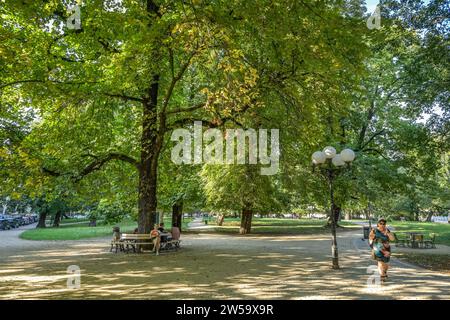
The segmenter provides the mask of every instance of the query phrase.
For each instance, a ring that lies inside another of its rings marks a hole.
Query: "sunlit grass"
[[[125,220],[117,224],[99,225],[95,227],[90,227],[87,223],[79,224],[63,224],[56,228],[51,227],[40,229],[34,229],[23,232],[20,236],[22,239],[31,240],[76,240],[88,238],[101,237],[112,235],[112,227],[118,225],[123,233],[132,233],[137,226],[137,222],[130,220]],[[171,224],[171,219],[166,218],[164,221],[167,229],[169,229]],[[184,219],[182,228],[187,229],[187,223],[191,221],[191,219]]]
[[[278,218],[253,218],[251,233],[274,234],[311,234],[328,232],[331,230],[326,225],[326,220],[312,219],[300,219]],[[240,225],[240,218],[226,218],[224,221],[223,226],[217,226],[216,221],[210,221],[209,224],[216,225],[215,231],[229,233],[238,233]],[[359,228],[361,227],[347,222],[339,222],[339,225],[346,229]]]
[[[399,221],[391,221],[387,223],[393,226],[397,231],[406,232],[415,232],[424,234],[428,238],[431,232],[436,234],[436,243],[450,245],[450,224],[439,223],[425,222],[413,222],[407,221],[403,222]]]
[[[396,232],[413,232],[420,233],[424,234],[427,240],[432,232],[436,234],[436,243],[441,244],[450,245],[450,224],[444,223],[425,222],[409,221],[396,221],[388,220],[387,222],[388,226],[394,227]],[[350,220],[347,222],[366,221],[367,223],[367,220]]]

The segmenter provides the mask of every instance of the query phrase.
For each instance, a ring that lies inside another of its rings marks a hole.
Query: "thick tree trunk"
[[[251,225],[252,221],[253,213],[252,209],[248,208],[244,208],[242,211],[241,220],[241,224],[239,233],[242,234],[247,234],[251,232]]]
[[[139,189],[138,212],[138,233],[149,233],[153,227],[156,220],[157,198],[156,192],[157,190],[157,172],[158,160],[162,142],[163,133],[158,133],[157,122],[157,100],[159,75],[153,76],[153,82],[150,88],[150,97],[144,101],[143,106],[142,131],[141,144],[141,155],[139,175]]]
[[[352,216],[349,210],[346,210],[345,215],[345,220],[351,220]]]
[[[218,226],[223,226],[224,219],[224,215],[222,214],[221,213],[218,217],[217,222]]]
[[[53,227],[59,227],[60,223],[61,217],[62,212],[59,209],[54,216]]]
[[[182,231],[182,220],[183,204],[183,200],[178,200],[172,207],[172,225],[179,228],[180,232]]]
[[[47,215],[47,211],[45,210],[46,211],[41,211],[39,215],[39,220],[37,225],[36,228],[44,228],[46,227],[46,223],[45,223]]]
[[[434,212],[432,211],[431,211],[427,214],[426,221],[427,222],[431,222],[431,218],[432,218]]]

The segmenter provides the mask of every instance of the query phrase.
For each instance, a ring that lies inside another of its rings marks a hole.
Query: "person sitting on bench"
[[[161,232],[159,231],[157,223],[156,225],[155,223],[154,228],[150,233],[152,242],[153,242],[153,248],[152,252],[156,252],[156,255],[159,255],[160,246],[161,242],[161,238],[160,236]]]
[[[119,241],[121,237],[121,235],[120,228],[118,226],[114,226],[116,227],[113,227],[113,241]]]
[[[160,236],[161,242],[166,242],[171,239],[171,234],[165,230],[164,229],[164,223],[160,223],[158,230],[160,232]]]

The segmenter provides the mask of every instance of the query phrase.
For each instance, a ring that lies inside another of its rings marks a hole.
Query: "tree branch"
[[[166,112],[166,114],[173,114],[187,112],[196,111],[194,110],[200,109],[204,107],[205,107],[205,103],[201,103],[194,106],[186,108],[179,108],[171,110]]]
[[[384,158],[386,160],[391,160],[389,159],[385,156],[385,154],[384,156],[382,152],[376,149],[372,148],[367,148],[369,149],[360,150],[363,152],[374,152],[378,154]]]
[[[2,89],[9,86],[22,83],[42,83],[45,81],[41,80],[34,79],[31,79],[27,80],[19,80],[4,84],[0,85],[0,89]]]
[[[109,153],[109,154],[102,158],[98,157],[92,162],[83,169],[78,176],[74,177],[75,182],[79,181],[85,176],[92,172],[99,170],[108,162],[112,160],[120,160],[126,162],[127,162],[133,165],[139,170],[140,166],[139,162],[135,159],[126,155],[118,153]]]
[[[61,176],[61,173],[58,172],[47,168],[46,167],[42,167],[42,169],[43,173],[48,174],[48,175],[56,177]]]
[[[248,104],[241,109],[241,110],[234,113],[230,116],[221,118],[219,117],[214,120],[214,121],[199,119],[197,119],[193,117],[189,117],[181,119],[179,119],[170,124],[167,128],[167,129],[171,130],[184,125],[193,123],[195,121],[202,121],[203,124],[210,128],[216,128],[224,124],[228,121],[231,121],[240,126],[243,126],[236,119],[237,114],[242,114],[246,112],[250,107],[252,105]]]
[[[181,67],[179,71],[175,77],[172,77],[172,80],[163,101],[163,105],[161,113],[165,113],[169,102],[176,84],[182,77],[187,68],[190,64],[192,59],[197,52],[197,50],[194,50],[189,56],[187,60]],[[172,58],[173,60],[173,55]]]
[[[375,114],[375,98],[378,94],[378,92],[379,88],[378,83],[375,88],[374,96],[371,101],[370,108],[369,108],[367,116],[366,121],[363,125],[360,131],[358,140],[358,144],[359,149],[363,149],[364,140],[366,133],[367,129],[369,126],[372,119]]]
[[[368,141],[361,146],[361,149],[363,149],[368,145],[369,145],[372,140],[376,137],[380,135],[384,134],[385,130],[386,129],[383,129],[375,133],[370,137]]]
[[[105,96],[113,97],[123,99],[121,100],[130,101],[136,101],[142,103],[145,101],[141,98],[133,97],[122,94],[114,94],[104,93]]]

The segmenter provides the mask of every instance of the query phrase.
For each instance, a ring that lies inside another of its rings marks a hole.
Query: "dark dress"
[[[390,254],[388,257],[384,256],[383,252],[391,252],[391,250],[388,236],[387,236],[382,233],[377,229],[375,229],[375,237],[373,241],[372,250],[372,255],[375,260],[387,263],[390,261]]]

